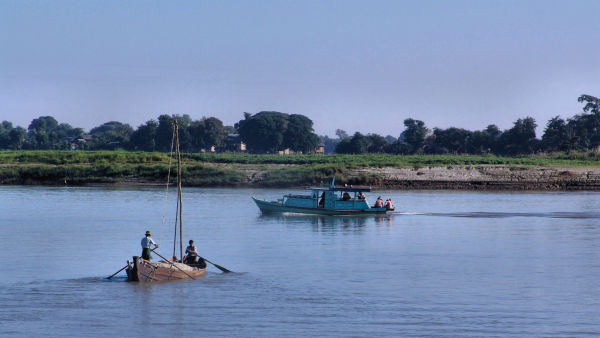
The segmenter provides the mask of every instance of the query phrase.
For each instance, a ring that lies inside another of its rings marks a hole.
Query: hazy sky
[[[316,133],[334,136],[337,127],[346,131],[398,136],[404,128],[403,120],[408,117],[423,120],[429,128],[455,126],[477,131],[492,123],[506,130],[518,117],[533,116],[538,123],[540,133],[549,118],[558,115],[565,118],[581,112],[577,97],[584,93],[600,97],[600,1],[324,1],[90,1],[50,1],[0,0],[0,119],[27,128],[32,119],[46,115],[87,130],[113,119],[135,127],[162,114],[188,114],[194,119],[213,115],[230,126],[242,118],[244,112],[256,113],[265,109],[306,115],[313,120]]]

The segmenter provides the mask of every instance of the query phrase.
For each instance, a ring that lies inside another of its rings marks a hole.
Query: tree
[[[206,149],[212,146],[214,146],[218,148],[224,146],[224,141],[228,133],[220,120],[214,117],[206,118],[205,117],[200,120],[194,121],[190,124],[189,129],[191,148],[194,151],[198,151],[202,149]]]
[[[9,149],[10,137],[10,132],[11,132],[13,128],[12,123],[7,121],[3,121],[0,125],[0,149]]]
[[[287,114],[271,111],[263,111],[253,115],[245,114],[245,119],[238,123],[238,131],[242,141],[246,144],[249,151],[255,153],[274,153],[283,149],[284,134],[287,129]]]
[[[590,95],[583,94],[578,98],[578,102],[586,102],[586,104],[583,108],[584,112],[589,112],[588,111],[594,114],[600,114],[600,99]]]
[[[340,140],[342,140],[346,138],[349,138],[349,136],[346,131],[345,131],[341,129],[336,129],[336,132],[335,132],[339,139]]]
[[[500,138],[500,146],[502,153],[509,155],[526,154],[530,154],[536,151],[540,141],[536,139],[535,130],[537,126],[534,119],[530,117],[525,117],[527,118],[517,120],[512,128],[503,133]]]
[[[132,134],[130,138],[129,149],[141,151],[146,151],[150,152],[155,151],[155,143],[156,131],[158,127],[158,123],[154,120],[149,120],[144,124],[139,126]]]
[[[542,137],[541,143],[541,147],[543,151],[547,151],[551,152],[556,151],[568,151],[570,147],[569,144],[568,127],[564,120],[557,116],[548,121]]]
[[[27,132],[24,128],[20,127],[16,127],[18,128],[13,128],[9,133],[9,140],[8,147],[6,148],[13,150],[22,150],[27,136]]]
[[[370,145],[368,149],[369,154],[370,153],[381,153],[385,152],[386,146],[388,145],[388,141],[382,136],[378,134],[368,134],[367,137],[368,137],[370,141]]]
[[[406,128],[401,134],[400,137],[403,143],[407,145],[408,151],[410,153],[422,153],[425,142],[425,138],[429,131],[425,126],[424,122],[419,120],[415,120],[410,118],[404,120],[404,124]]]
[[[313,151],[318,144],[318,137],[313,131],[312,126],[313,122],[308,118],[302,115],[296,114],[290,115],[278,112],[270,111],[263,111],[253,115],[244,112],[244,119],[235,124],[235,126],[242,140],[246,145],[248,150],[255,153],[272,153],[289,148],[295,151],[299,151],[308,152]]]
[[[93,137],[89,149],[113,149],[117,146],[124,147],[130,142],[130,138],[134,131],[130,125],[115,121],[111,121],[103,124],[90,130],[90,135]]]
[[[52,149],[53,143],[58,142],[52,136],[52,131],[58,127],[58,122],[53,117],[49,116],[42,116],[34,120],[33,119],[28,128],[28,148],[33,149]]]
[[[372,144],[372,142],[370,138],[358,132],[356,132],[353,136],[350,141],[351,149],[351,153],[356,154],[362,154],[367,153]]]
[[[51,116],[42,116],[32,121],[28,128],[28,142],[27,147],[30,149],[70,149],[71,140],[80,136],[83,134],[83,129],[79,128],[74,128],[65,123],[60,124]]]
[[[478,131],[474,131],[470,137],[469,141],[467,144],[467,152],[473,154],[481,154],[496,153],[498,148],[498,141],[502,133],[496,125],[488,125],[485,130]]]
[[[391,135],[387,135],[385,138],[385,139],[389,144],[393,144],[393,143],[397,142],[398,139],[395,137]]]
[[[462,153],[468,153],[468,148],[471,148],[470,143],[472,136],[472,132],[461,128],[452,127],[447,129],[434,128],[431,148],[429,152],[440,154],[451,153],[457,154]]]
[[[353,152],[351,142],[351,138],[347,137],[342,139],[337,143],[335,150],[336,153],[341,154],[352,154]]]
[[[314,152],[319,142],[318,136],[314,133],[312,120],[305,116],[297,114],[293,114],[288,117],[287,129],[284,134],[283,147],[291,149],[292,151],[306,153]]]
[[[191,119],[189,115],[185,114],[181,116],[176,114],[172,115],[163,114],[158,117],[158,125],[156,130],[155,145],[157,151],[166,152],[171,151],[173,132],[173,121],[177,120],[179,129],[180,147],[182,151],[190,147],[190,137],[188,128],[191,123]]]

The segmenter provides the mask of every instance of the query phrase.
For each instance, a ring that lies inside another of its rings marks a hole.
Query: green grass
[[[584,152],[582,153],[556,153],[519,157],[502,157],[491,155],[480,156],[468,155],[413,155],[407,156],[383,154],[351,155],[265,155],[239,154],[184,154],[183,183],[187,185],[200,186],[235,186],[244,185],[245,175],[243,168],[248,168],[265,172],[259,186],[285,186],[315,184],[329,181],[334,174],[338,183],[359,184],[373,184],[382,179],[376,174],[347,175],[350,169],[370,167],[441,167],[483,165],[501,165],[510,166],[517,170],[531,166],[588,167],[600,167],[600,154],[596,152]],[[163,153],[129,152],[123,151],[0,151],[0,184],[64,184],[64,180],[71,184],[104,183],[123,182],[129,180],[148,182],[165,183],[169,169],[169,154]],[[175,161],[171,159],[171,176],[175,177]],[[277,168],[272,165],[286,165]]]
[[[377,154],[353,155],[265,155],[239,154],[187,154],[186,158],[198,161],[217,163],[262,164],[288,164],[303,165],[326,164],[349,168],[366,167],[382,167],[386,166],[401,167],[443,166],[450,165],[475,165],[479,164],[500,165],[533,165],[546,166],[550,165],[567,166],[600,166],[600,153],[593,152],[566,154],[562,153],[542,154],[518,157],[501,157],[493,155],[403,155]]]

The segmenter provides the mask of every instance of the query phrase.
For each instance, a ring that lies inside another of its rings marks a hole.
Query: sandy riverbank
[[[568,168],[550,167],[524,167],[489,165],[476,165],[474,166],[457,166],[410,168],[372,168],[358,169],[356,173],[376,173],[381,175],[381,180],[373,183],[380,188],[409,189],[452,189],[475,190],[600,190],[600,168],[572,167]]]

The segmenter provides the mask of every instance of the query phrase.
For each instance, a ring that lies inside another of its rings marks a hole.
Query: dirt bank
[[[573,167],[569,168],[547,167],[524,167],[489,165],[468,166],[427,167],[419,168],[394,168],[390,167],[357,169],[355,175],[368,173],[379,175],[380,181],[372,182],[374,186],[381,188],[408,189],[453,189],[476,190],[600,190],[600,168]]]

